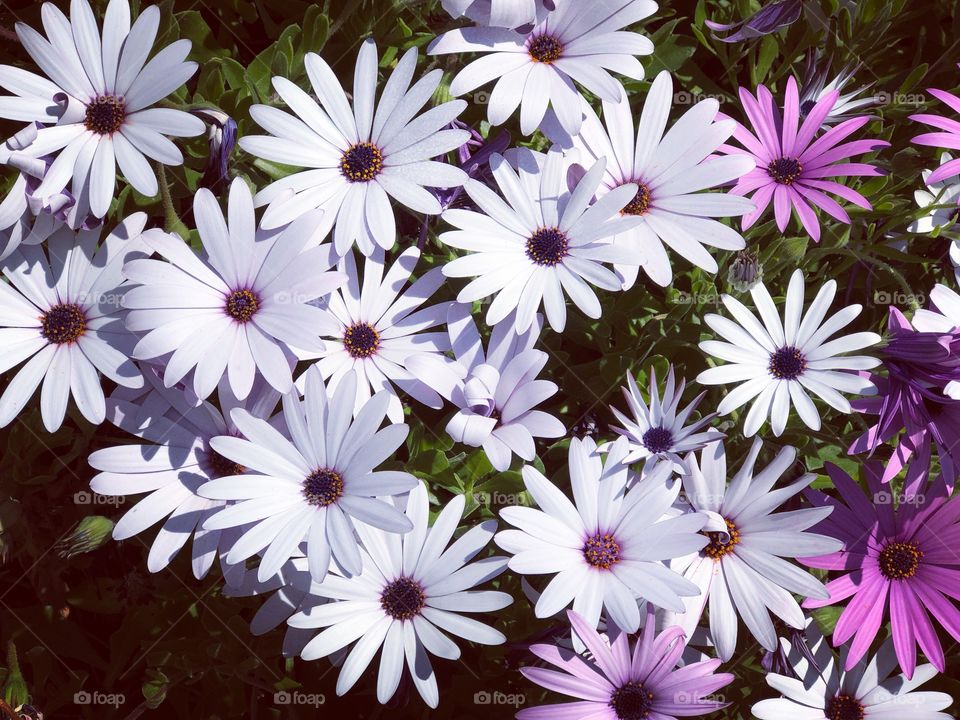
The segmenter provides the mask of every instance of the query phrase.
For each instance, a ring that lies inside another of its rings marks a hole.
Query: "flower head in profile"
[[[270,135],[247,135],[238,140],[241,148],[257,157],[305,169],[272,183],[256,195],[257,206],[268,205],[262,221],[265,229],[280,228],[307,212],[319,209],[309,230],[317,242],[334,228],[333,242],[338,255],[343,257],[353,244],[367,257],[378,247],[388,249],[396,242],[396,227],[391,198],[415,212],[437,215],[441,212],[440,202],[426,187],[450,187],[462,185],[467,176],[460,168],[434,159],[460,147],[471,135],[464,129],[442,129],[466,108],[464,100],[449,101],[418,115],[439,85],[443,72],[436,68],[411,85],[417,62],[417,48],[410,48],[397,63],[377,103],[378,61],[376,45],[369,39],[361,45],[354,76],[352,108],[334,70],[315,53],[307,53],[304,60],[311,86],[320,104],[286,78],[274,77],[272,86],[294,114],[264,104],[251,107],[251,116]]]
[[[708,313],[704,319],[707,325],[724,339],[700,342],[701,350],[728,363],[700,372],[696,381],[707,385],[741,383],[724,397],[717,409],[722,416],[753,400],[744,424],[744,435],[754,436],[769,416],[774,434],[780,437],[786,426],[792,406],[806,425],[817,431],[821,425],[820,415],[807,392],[813,393],[839,412],[851,413],[850,402],[840,393],[873,394],[877,389],[868,379],[849,371],[864,370],[880,365],[880,360],[872,357],[844,354],[878,344],[882,338],[874,332],[859,332],[828,340],[854,320],[863,308],[858,304],[847,306],[828,318],[827,312],[835,296],[837,283],[831,279],[822,286],[804,314],[804,282],[802,270],[792,273],[786,294],[786,302],[782,321],[770,293],[762,283],[749,291],[759,314],[759,318],[732,296],[724,294],[721,300],[735,320]]]
[[[494,294],[486,314],[486,323],[495,326],[510,315],[519,334],[528,329],[542,304],[550,326],[559,333],[566,325],[566,295],[590,318],[599,318],[603,309],[591,285],[615,292],[621,288],[621,279],[603,263],[633,261],[629,249],[610,244],[609,238],[641,223],[640,218],[619,215],[637,192],[636,184],[625,184],[604,194],[599,200],[590,205],[602,182],[606,161],[600,158],[570,192],[567,188],[563,155],[556,147],[544,155],[522,147],[513,154],[514,164],[495,154],[489,163],[504,199],[479,181],[469,180],[464,189],[479,210],[448,209],[442,218],[457,229],[438,236],[445,245],[470,252],[444,265],[443,272],[447,277],[475,277],[458,295],[458,303],[469,303]]]
[[[713,37],[725,43],[736,43],[754,39],[769,35],[791,25],[800,18],[803,8],[803,0],[768,0],[761,9],[743,21],[731,23],[720,23],[706,19],[705,23],[713,32]],[[718,36],[716,32],[725,32],[730,33],[723,37]]]
[[[141,387],[144,379],[130,357],[136,337],[125,329],[121,298],[128,289],[120,271],[126,259],[147,254],[141,233],[148,217],[141,212],[127,218],[100,243],[100,229],[75,232],[64,226],[55,232],[44,245],[22,245],[4,262],[3,273],[9,282],[0,282],[0,371],[5,372],[26,361],[0,395],[0,428],[9,424],[22,410],[42,381],[40,408],[44,427],[52,433],[61,427],[71,394],[81,414],[91,423],[101,424],[107,415],[101,375],[122,386]]]
[[[536,454],[534,438],[556,438],[565,435],[565,427],[556,417],[534,408],[558,392],[557,384],[537,378],[548,359],[547,354],[534,348],[540,329],[541,322],[539,315],[525,333],[517,335],[509,321],[494,327],[485,352],[469,305],[455,304],[449,310],[447,320],[449,339],[457,360],[451,362],[434,355],[420,355],[410,358],[408,367],[423,384],[428,384],[459,410],[446,425],[446,431],[455,441],[473,447],[482,447],[493,467],[501,472],[508,469],[514,453],[527,462],[532,461]]]
[[[497,527],[493,519],[472,527],[450,544],[465,509],[465,496],[457,495],[440,511],[433,525],[429,527],[429,505],[426,487],[420,483],[409,493],[405,516],[413,528],[408,535],[395,535],[361,523],[356,528],[362,542],[362,572],[349,578],[332,571],[321,584],[314,586],[314,593],[331,599],[329,603],[298,612],[287,621],[295,629],[325,628],[304,646],[301,655],[306,661],[326,657],[357,641],[343,662],[337,685],[337,695],[348,693],[367,668],[378,650],[382,648],[376,698],[384,705],[395,694],[406,666],[418,693],[432,709],[439,704],[439,689],[429,655],[456,661],[461,651],[450,635],[484,645],[499,645],[506,641],[502,633],[470,617],[466,613],[497,612],[512,603],[512,597],[504,592],[471,589],[498,576],[506,569],[506,557],[488,557],[471,562],[487,546]]]
[[[305,541],[310,572],[317,582],[324,579],[332,561],[348,575],[361,573],[362,562],[356,534],[357,526],[364,523],[395,534],[409,531],[412,523],[385,498],[404,493],[416,486],[417,480],[407,472],[375,469],[394,454],[410,430],[406,424],[391,424],[381,429],[390,396],[384,390],[374,395],[353,418],[357,378],[351,370],[332,394],[324,385],[318,368],[308,370],[303,401],[295,390],[283,396],[283,421],[290,436],[284,435],[271,424],[238,407],[231,412],[231,419],[244,437],[225,435],[211,439],[210,448],[246,472],[210,480],[198,488],[199,495],[214,500],[237,501],[204,521],[205,530],[244,527],[241,538],[233,544],[226,558],[231,565],[263,551],[257,578],[262,582],[274,575]]]
[[[864,657],[884,622],[889,618],[897,659],[907,678],[915,677],[917,644],[936,669],[945,671],[944,653],[931,618],[960,642],[960,609],[955,602],[956,583],[960,573],[960,559],[954,549],[960,536],[960,497],[949,498],[941,488],[927,486],[924,493],[895,497],[889,486],[882,483],[883,468],[879,462],[871,461],[864,465],[868,495],[847,473],[829,462],[825,466],[840,498],[834,498],[816,490],[807,490],[808,498],[817,505],[834,509],[814,530],[842,541],[843,550],[800,559],[807,566],[841,574],[826,585],[830,598],[806,600],[803,607],[816,608],[848,601],[838,620],[831,639],[836,647],[851,641],[844,668],[849,671]]]
[[[679,495],[680,483],[665,462],[651,476],[627,490],[634,477],[623,462],[628,450],[627,438],[621,438],[601,458],[592,439],[570,441],[569,466],[574,502],[529,464],[523,468],[524,485],[540,509],[518,506],[501,509],[501,517],[516,528],[497,533],[496,544],[513,555],[508,567],[520,575],[554,575],[536,603],[536,617],[550,617],[572,603],[574,609],[590,627],[596,627],[604,610],[608,619],[627,632],[636,632],[641,620],[637,598],[645,599],[654,605],[679,612],[684,608],[683,596],[696,596],[698,587],[663,565],[664,561],[698,552],[709,540],[699,532],[708,518],[694,513],[672,518],[663,518]]]
[[[547,689],[578,699],[574,702],[525,708],[516,714],[517,720],[556,720],[560,718],[575,720],[638,720],[646,718],[666,720],[710,714],[726,707],[726,703],[709,697],[734,680],[733,674],[713,672],[720,666],[720,659],[707,659],[690,663],[680,663],[686,647],[682,629],[673,625],[658,633],[653,618],[649,617],[631,651],[629,635],[620,631],[611,641],[601,636],[587,620],[574,611],[567,612],[573,630],[590,653],[588,658],[555,645],[535,644],[529,648],[535,656],[558,669],[530,666],[520,668],[525,678]]]
[[[851,158],[890,145],[884,141],[868,139],[846,142],[847,138],[869,122],[870,117],[860,116],[846,120],[818,136],[826,118],[834,108],[839,97],[839,90],[834,90],[821,97],[800,123],[800,102],[796,80],[791,76],[787,79],[785,104],[782,111],[776,106],[771,92],[763,85],[758,86],[756,97],[744,88],[740,88],[740,100],[753,131],[740,124],[734,132],[734,138],[744,147],[724,146],[722,152],[747,155],[755,159],[756,169],[740,177],[731,193],[741,195],[751,194],[757,209],[743,216],[743,229],[749,228],[765,213],[772,201],[777,228],[782,232],[786,230],[793,209],[802,227],[815,242],[819,242],[821,230],[815,207],[839,222],[850,224],[850,216],[828,193],[868,210],[873,208],[864,196],[846,185],[830,178],[881,176],[884,172],[869,163],[849,162]]]
[[[874,82],[847,92],[843,92],[860,69],[862,64],[844,66],[838,74],[828,81],[831,64],[829,60],[818,64],[816,52],[810,50],[807,55],[807,61],[804,76],[800,90],[799,106],[801,118],[805,118],[816,106],[819,101],[834,91],[839,92],[833,107],[823,120],[823,125],[834,125],[855,117],[857,112],[880,102],[879,95],[859,96],[873,87]]]
[[[651,41],[638,33],[623,29],[653,14],[659,6],[651,0],[613,0],[602,3],[558,2],[554,11],[538,16],[535,26],[516,29],[475,26],[448,31],[432,42],[429,54],[485,53],[482,57],[466,65],[451,82],[450,90],[457,97],[497,79],[488,102],[488,120],[493,125],[502,125],[520,106],[520,127],[525,136],[533,133],[539,126],[549,105],[553,107],[563,128],[571,135],[579,134],[582,122],[581,97],[575,82],[605,101],[616,102],[626,95],[620,82],[610,75],[611,71],[639,80],[644,78],[643,68],[636,55],[650,55],[654,49]]]
[[[151,107],[182,86],[197,71],[197,63],[184,61],[191,48],[190,40],[178,40],[148,59],[159,30],[160,10],[155,6],[146,7],[132,24],[128,0],[109,0],[101,33],[88,0],[71,0],[69,20],[53,3],[44,3],[41,12],[46,37],[21,22],[15,26],[19,40],[47,78],[12,66],[0,66],[0,85],[14,94],[0,102],[0,117],[23,121],[37,121],[47,125],[24,152],[35,158],[56,155],[35,195],[41,198],[57,193],[69,185],[78,205],[77,219],[85,217],[88,211],[96,218],[104,217],[113,199],[117,169],[138,192],[151,197],[157,194],[158,184],[150,160],[167,165],[183,164],[182,152],[165,136],[188,137],[203,133],[203,121],[179,109]]]
[[[200,399],[208,397],[225,373],[237,398],[246,399],[258,374],[281,393],[292,388],[293,347],[323,350],[317,329],[327,324],[327,312],[309,303],[332,292],[346,280],[344,273],[328,271],[337,259],[330,244],[308,247],[310,214],[278,233],[257,233],[251,191],[239,177],[231,185],[226,220],[215,196],[207,189],[199,189],[194,200],[194,214],[205,253],[200,257],[180,237],[152,229],[143,235],[149,247],[167,260],[137,259],[123,267],[124,276],[138,285],[124,297],[128,328],[143,335],[132,353],[139,359],[166,358],[163,381],[170,388],[193,370],[193,390]]]

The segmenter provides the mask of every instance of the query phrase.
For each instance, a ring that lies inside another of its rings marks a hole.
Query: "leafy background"
[[[441,707],[431,713],[407,683],[386,708],[375,702],[376,673],[369,671],[346,698],[335,697],[336,667],[280,657],[282,628],[255,639],[246,627],[260,600],[223,598],[216,569],[202,582],[195,581],[183,553],[167,570],[151,576],[144,565],[150,536],[116,543],[103,536],[128,505],[91,504],[87,458],[92,450],[130,440],[108,425],[93,429],[72,411],[60,432],[45,433],[35,404],[0,435],[0,633],[6,658],[0,657],[0,694],[13,706],[28,699],[49,717],[137,717],[155,711],[174,717],[243,718],[309,717],[314,708],[277,707],[272,693],[289,688],[326,696],[320,712],[346,710],[365,718],[512,716],[512,708],[474,704],[478,691],[521,696],[527,706],[544,701],[544,692],[525,682],[516,669],[530,660],[526,645],[559,632],[552,623],[535,619],[517,578],[506,575],[497,584],[517,599],[495,619],[510,641],[497,649],[463,646],[462,662],[435,662],[441,689]],[[935,281],[952,282],[947,237],[905,235],[906,246],[891,241],[919,214],[912,197],[921,169],[935,165],[936,152],[908,144],[919,128],[907,118],[927,106],[943,113],[924,88],[956,89],[960,17],[952,1],[808,1],[800,21],[774,35],[730,46],[714,39],[703,21],[736,21],[749,17],[761,4],[750,0],[668,1],[642,29],[653,38],[657,53],[645,61],[649,78],[667,68],[680,92],[674,118],[696,94],[716,96],[728,114],[741,120],[735,89],[763,82],[780,94],[790,73],[802,78],[805,53],[813,51],[837,73],[846,63],[860,63],[855,85],[870,84],[884,99],[860,137],[880,137],[891,142],[874,160],[890,174],[861,183],[875,210],[850,209],[852,226],[827,222],[820,245],[814,245],[792,225],[782,235],[770,219],[747,232],[748,246],[759,255],[764,280],[776,296],[795,267],[804,268],[810,295],[822,279],[837,278],[841,300],[865,305],[857,330],[883,330],[890,296],[906,311],[923,304]],[[368,36],[376,39],[385,73],[405,48],[426,46],[435,35],[455,25],[434,0],[163,0],[159,47],[181,37],[190,38],[201,71],[171,102],[181,106],[217,106],[238,121],[240,135],[259,131],[248,116],[252,103],[276,103],[268,78],[282,74],[305,88],[304,52],[320,52],[350,87],[358,44]],[[551,356],[546,372],[562,389],[546,406],[578,434],[605,434],[626,372],[645,378],[653,365],[661,378],[669,360],[689,379],[707,365],[696,345],[703,335],[702,317],[730,287],[727,274],[733,255],[720,252],[716,277],[693,269],[675,256],[675,284],[666,290],[642,281],[629,292],[604,296],[604,318],[594,323],[572,312],[563,336],[545,330],[540,344]],[[517,459],[509,473],[495,473],[481,451],[457,446],[436,434],[447,415],[414,406],[408,419],[412,428],[404,455],[396,461],[429,483],[433,501],[441,506],[454,493],[468,494],[468,524],[493,516],[504,503],[525,502]],[[118,194],[107,225],[137,210],[197,243],[190,206],[207,158],[203,137],[185,143],[186,165],[166,172],[163,198],[143,198],[127,187]],[[828,411],[823,431],[814,433],[793,422],[781,439],[769,438],[764,449],[770,457],[782,443],[799,448],[795,476],[833,460],[855,474],[859,463],[843,453],[864,422]],[[738,657],[726,667],[738,677],[723,693],[732,704],[724,718],[748,718],[751,703],[774,694],[763,684],[759,649],[743,629]],[[40,3],[0,0],[3,63],[31,66],[11,29],[17,19],[39,28]],[[229,171],[259,188],[289,171],[237,151]],[[539,445],[537,465],[565,488],[566,441]],[[948,671],[927,687],[960,694],[960,648],[944,633]],[[399,248],[417,243],[423,219],[398,210]],[[74,692],[122,693],[124,702],[116,708],[73,704]],[[477,92],[461,118],[488,136],[483,92]],[[750,445],[740,435],[740,417],[724,421],[730,454],[739,459]],[[465,60],[456,56],[420,57],[420,72],[442,66],[449,80]],[[436,240],[434,222],[425,247],[429,264],[443,263],[449,255]],[[637,111],[648,83],[627,83]],[[827,608],[816,618],[829,632],[838,612]],[[511,124],[514,141],[542,148],[543,138],[523,139]],[[724,389],[713,388],[701,408],[716,406]],[[93,2],[101,17],[106,0]],[[4,124],[4,138],[17,128]]]

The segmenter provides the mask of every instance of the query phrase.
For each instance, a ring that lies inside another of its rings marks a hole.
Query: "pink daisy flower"
[[[730,154],[746,154],[756,161],[756,169],[739,178],[731,193],[745,196],[751,193],[757,209],[743,216],[742,225],[744,230],[752,226],[766,211],[772,200],[778,230],[784,232],[794,209],[802,226],[816,243],[820,238],[819,220],[814,208],[818,208],[840,222],[850,224],[849,214],[828,193],[868,210],[873,208],[864,196],[832,178],[884,175],[883,171],[868,163],[847,162],[850,158],[890,145],[885,141],[869,139],[843,142],[870,121],[869,116],[854,117],[839,124],[816,137],[840,95],[837,90],[827,93],[810,109],[802,123],[797,83],[791,76],[787,82],[785,103],[782,110],[775,105],[773,95],[764,85],[758,86],[756,98],[744,88],[740,88],[740,99],[753,131],[740,124],[732,135],[744,148],[725,145],[718,150]]]
[[[916,144],[938,148],[960,150],[960,122],[941,116],[922,113],[910,116],[910,119],[936,128],[937,132],[924,133],[912,138],[912,142]],[[960,157],[944,163],[930,174],[926,180],[927,184],[936,183],[960,175]],[[941,90],[929,88],[929,93],[950,107],[954,111],[960,114],[960,97],[951,93]]]

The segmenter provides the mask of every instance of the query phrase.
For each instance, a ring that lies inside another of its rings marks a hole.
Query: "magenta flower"
[[[707,697],[733,680],[733,674],[712,672],[721,664],[719,658],[687,664],[679,670],[676,666],[684,649],[684,632],[675,625],[656,635],[654,616],[649,617],[631,654],[628,636],[620,632],[609,645],[578,613],[567,611],[573,629],[592,656],[590,660],[554,645],[539,644],[530,646],[531,652],[541,659],[559,668],[563,672],[539,667],[523,667],[520,673],[540,686],[580,699],[574,702],[527,708],[517,713],[517,720],[630,720],[637,718],[668,720],[711,713],[726,707],[726,703]]]
[[[908,678],[914,677],[917,644],[940,673],[945,669],[944,653],[931,617],[960,642],[960,610],[951,598],[957,599],[960,582],[960,558],[954,549],[960,542],[960,496],[950,499],[941,486],[927,495],[893,497],[882,481],[882,465],[869,461],[865,466],[869,497],[846,472],[828,462],[825,467],[843,501],[811,489],[805,492],[813,504],[833,506],[833,512],[814,529],[844,541],[844,550],[831,554],[799,560],[810,567],[845,573],[827,584],[831,597],[827,600],[808,599],[803,607],[814,608],[849,600],[836,625],[832,640],[837,647],[852,639],[844,668],[849,671],[862,659],[888,616],[898,662]]]
[[[944,117],[928,114],[910,115],[910,119],[936,128],[940,132],[931,132],[922,134],[912,138],[912,142],[921,145],[938,148],[960,150],[960,122]],[[960,175],[960,157],[944,163],[930,174],[927,184],[936,183],[955,176]],[[956,112],[960,113],[960,98],[953,94],[942,90],[928,88],[929,93],[947,105]]]
[[[883,171],[867,163],[843,162],[850,158],[890,144],[884,141],[870,139],[847,142],[843,141],[870,121],[869,117],[857,117],[846,120],[816,137],[839,97],[838,89],[827,93],[811,108],[801,124],[799,95],[796,80],[791,76],[787,82],[785,105],[782,112],[775,104],[771,92],[763,85],[758,86],[756,98],[741,87],[740,99],[754,132],[739,124],[733,135],[746,149],[727,145],[720,147],[721,152],[749,155],[756,161],[756,169],[740,178],[731,193],[745,196],[751,193],[757,209],[743,216],[742,229],[750,228],[765,212],[772,200],[778,229],[784,231],[790,219],[791,209],[795,210],[801,224],[814,241],[819,242],[820,228],[815,208],[822,210],[839,222],[850,224],[849,215],[827,192],[868,210],[872,207],[862,194],[831,178],[884,175]]]

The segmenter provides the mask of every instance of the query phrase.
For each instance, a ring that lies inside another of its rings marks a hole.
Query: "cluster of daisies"
[[[475,154],[478,135],[458,119],[467,106],[462,98],[431,105],[444,72],[419,73],[416,48],[401,55],[382,84],[376,45],[361,44],[349,94],[325,59],[309,51],[304,59],[309,88],[275,76],[276,105],[254,105],[249,112],[263,133],[238,139],[245,154],[300,169],[257,192],[235,179],[222,199],[200,189],[192,205],[201,251],[137,213],[116,223],[108,216],[118,176],[144,196],[159,193],[155,166],[184,162],[174,138],[202,135],[211,114],[184,112],[162,102],[197,71],[185,39],[151,54],[161,17],[155,6],[132,18],[127,0],[110,0],[100,25],[86,0],[71,0],[69,18],[49,2],[42,7],[43,33],[19,23],[16,33],[40,72],[0,65],[0,117],[27,124],[0,147],[0,160],[15,177],[0,210],[0,371],[16,371],[0,396],[0,426],[15,421],[38,390],[42,424],[53,433],[64,421],[70,398],[87,422],[112,424],[133,438],[90,455],[93,491],[110,496],[145,495],[115,523],[118,541],[157,527],[146,564],[156,573],[188,545],[197,579],[219,565],[228,596],[270,595],[250,627],[257,635],[286,624],[283,654],[332,659],[340,667],[337,692],[348,693],[380,652],[376,696],[386,704],[406,675],[427,704],[436,707],[440,694],[430,658],[457,659],[461,640],[492,645],[506,642],[492,615],[516,600],[489,584],[506,571],[526,578],[533,614],[566,628],[557,644],[533,645],[524,677],[574,701],[522,709],[518,718],[633,720],[687,717],[722,710],[731,674],[715,672],[744,646],[742,627],[764,649],[770,687],[782,696],[753,705],[756,718],[946,720],[950,696],[916,689],[946,667],[940,631],[960,640],[960,499],[950,498],[960,467],[960,294],[941,284],[912,319],[891,307],[888,341],[857,323],[861,305],[836,308],[834,279],[810,293],[798,269],[780,301],[755,280],[746,303],[724,294],[721,313],[704,315],[702,385],[731,385],[714,412],[701,416],[673,368],[642,390],[630,375],[607,440],[570,437],[567,465],[554,483],[534,467],[536,440],[568,438],[572,431],[540,406],[559,391],[542,373],[550,358],[537,344],[545,326],[562,333],[568,310],[599,319],[604,309],[597,292],[618,293],[645,279],[670,286],[676,261],[716,273],[715,250],[748,252],[743,234],[770,210],[781,232],[795,215],[802,232],[819,242],[822,218],[850,224],[843,202],[870,210],[870,202],[842,179],[882,174],[864,158],[887,144],[858,136],[869,120],[836,82],[804,96],[790,77],[781,101],[765,86],[741,90],[736,118],[706,98],[672,120],[673,79],[666,71],[655,77],[640,102],[626,93],[620,77],[642,80],[652,41],[632,28],[659,10],[652,0],[443,0],[454,21],[426,50],[468,58],[448,87],[455,98],[493,82],[486,113],[495,127],[518,115],[522,135],[542,134],[546,152],[517,147]],[[429,487],[394,461],[410,430],[404,417],[419,406],[448,411],[445,431],[456,444],[481,449],[495,470],[506,471],[518,455],[531,505],[502,508],[501,520],[464,524],[465,497],[446,498],[431,524]],[[815,490],[793,447],[766,447],[758,436],[732,467],[716,417],[737,412],[736,433],[781,435],[795,416],[817,436],[822,422],[817,400],[837,413],[864,412],[873,426],[849,448],[852,455],[892,447],[887,466],[872,457],[861,466],[867,491],[838,466],[826,466],[833,494]],[[917,201],[933,210],[914,233],[955,222],[960,162],[945,154]],[[439,218],[437,242],[456,258],[437,266],[416,247],[398,247],[395,208]],[[938,129],[914,139],[920,145],[960,150],[960,122],[926,113],[914,119]],[[844,604],[830,643],[803,609]],[[443,285],[455,286],[455,301],[433,300]],[[930,91],[959,113],[960,97]]]

